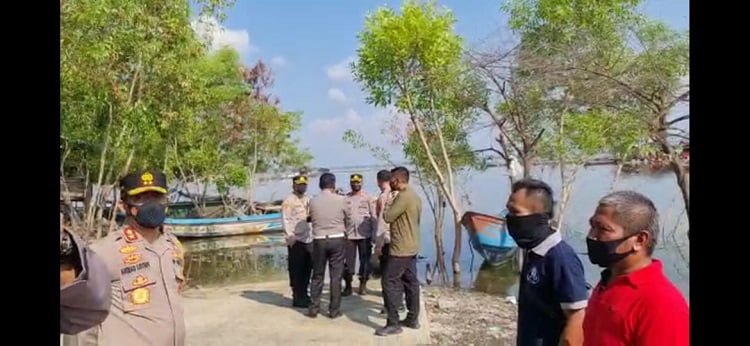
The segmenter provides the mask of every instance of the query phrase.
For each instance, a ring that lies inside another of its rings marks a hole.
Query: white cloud
[[[196,19],[191,22],[191,25],[199,37],[209,44],[210,51],[214,51],[226,46],[234,48],[241,55],[245,55],[259,50],[250,44],[250,37],[247,30],[235,30],[229,29],[220,24],[215,18],[211,17]]]
[[[351,81],[353,78],[351,68],[351,63],[354,62],[355,57],[351,56],[338,63],[333,65],[326,68],[326,72],[329,79],[335,82]]]
[[[287,63],[287,61],[285,57],[281,56],[276,56],[271,59],[271,63],[276,66],[281,67],[285,66]]]
[[[328,97],[332,100],[343,104],[347,102],[347,98],[343,91],[341,89],[337,88],[330,88],[328,91]]]
[[[357,127],[362,123],[363,119],[354,109],[348,109],[343,116],[321,119],[317,119],[313,121],[310,127],[314,135],[326,135],[337,134],[341,136],[343,132],[350,128]]]
[[[367,143],[383,148],[390,154],[391,159],[397,162],[403,162],[403,156],[400,144],[395,138],[394,132],[405,132],[407,128],[403,126],[405,118],[390,109],[375,108],[370,106],[363,106],[360,110],[370,114],[362,115],[351,107],[339,116],[313,120],[306,126],[301,134],[302,145],[309,148],[314,157],[313,166],[328,167],[376,163],[379,161],[366,149],[356,149],[349,143],[342,140],[343,133],[350,129],[358,132]]]

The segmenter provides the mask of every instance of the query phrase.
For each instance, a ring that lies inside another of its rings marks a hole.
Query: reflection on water
[[[514,260],[508,260],[496,266],[491,266],[485,263],[480,266],[479,270],[475,272],[476,278],[473,282],[473,289],[490,294],[504,296],[516,295],[519,281],[518,268]]]
[[[227,285],[283,279],[287,277],[286,264],[287,249],[284,245],[282,234],[273,234],[271,235],[256,235],[221,237],[201,239],[183,239],[182,242],[185,249],[185,270],[188,286],[192,287],[197,285],[206,287]]]

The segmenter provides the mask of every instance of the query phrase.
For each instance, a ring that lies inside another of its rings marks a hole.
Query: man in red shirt
[[[596,346],[627,345],[678,346],[689,345],[689,308],[683,296],[662,272],[662,262],[651,257],[658,238],[658,213],[652,202],[646,197],[633,191],[619,191],[608,195],[601,199],[597,208],[590,220],[591,227],[587,239],[588,256],[592,263],[605,268],[600,281],[590,297],[583,324],[584,345]]]

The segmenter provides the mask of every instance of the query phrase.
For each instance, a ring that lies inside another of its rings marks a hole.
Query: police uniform
[[[375,234],[377,226],[377,217],[375,211],[375,201],[365,190],[361,190],[357,193],[352,192],[347,195],[346,199],[347,207],[351,215],[353,227],[347,230],[345,247],[346,255],[343,277],[345,282],[344,296],[351,295],[351,285],[358,252],[359,254],[359,268],[358,275],[360,283],[359,290],[360,295],[366,294],[366,283],[370,274],[369,269],[370,259],[372,252],[372,240]],[[351,182],[362,182],[362,176],[354,173],[351,177]]]
[[[127,225],[94,243],[91,248],[102,257],[111,275],[112,304],[108,318],[98,327],[85,333],[80,344],[89,345],[123,346],[152,345],[166,346],[170,345],[181,346],[185,344],[185,324],[180,292],[184,280],[183,271],[183,247],[173,234],[163,231],[153,242],[149,242],[135,229]],[[135,195],[148,191],[154,191],[166,194],[166,178],[162,173],[145,171],[135,175],[130,175],[123,179],[122,187],[125,193]]]
[[[288,267],[290,283],[293,294],[293,306],[298,307],[308,307],[310,299],[308,294],[308,290],[312,269],[312,236],[310,226],[308,222],[310,198],[307,195],[299,196],[293,193],[282,202],[282,221],[288,245]],[[303,176],[298,176],[293,178],[293,184],[307,184],[307,177]]]
[[[309,309],[308,316],[313,317],[317,316],[320,306],[320,302],[327,262],[329,267],[330,283],[330,293],[329,316],[334,317],[340,316],[341,284],[345,253],[344,247],[345,235],[348,228],[352,227],[351,217],[344,196],[340,196],[330,189],[326,189],[310,201],[310,213],[312,225],[313,247],[313,274],[311,284],[311,302]]]

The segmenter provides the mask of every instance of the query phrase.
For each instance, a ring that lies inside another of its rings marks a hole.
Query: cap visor
[[[161,187],[155,186],[150,186],[146,187],[142,187],[131,190],[126,193],[131,196],[151,191],[160,193],[165,194],[167,194],[167,190]]]

